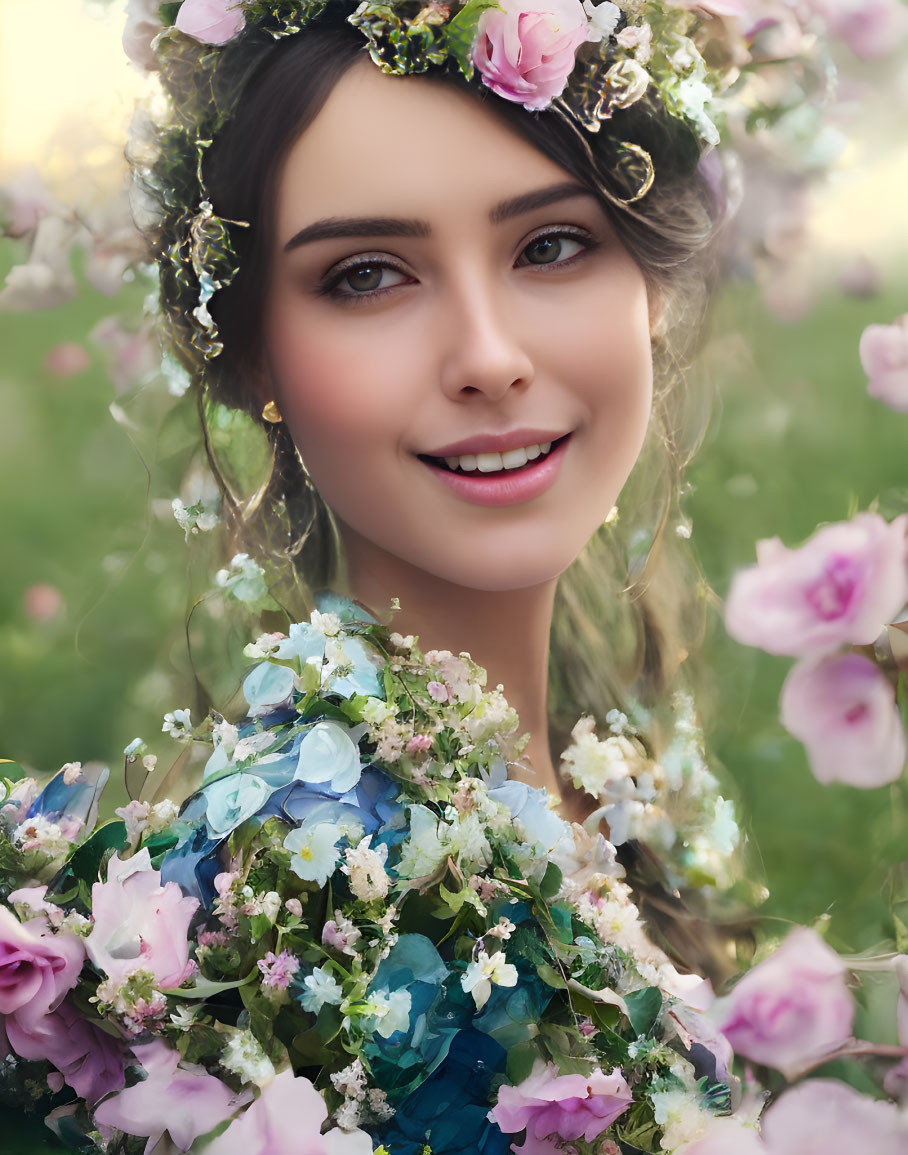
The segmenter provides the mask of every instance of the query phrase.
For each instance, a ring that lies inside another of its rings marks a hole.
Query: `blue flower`
[[[324,784],[333,792],[344,794],[358,784],[362,771],[358,746],[352,739],[348,728],[333,720],[324,720],[317,723],[305,733],[299,745],[298,758],[295,778],[305,783]]]
[[[389,1093],[392,1102],[399,1101],[425,1080],[444,1058],[457,1031],[469,1020],[469,1007],[458,1013],[445,1004],[445,982],[449,975],[447,966],[432,942],[421,934],[406,934],[401,937],[378,967],[371,987],[390,992],[407,991],[411,999],[408,1028],[387,1039],[374,1038],[366,1047],[366,1053],[383,1089]]]
[[[523,826],[527,843],[541,845],[545,851],[550,851],[570,830],[570,825],[548,806],[548,796],[545,791],[514,780],[509,780],[488,790],[489,797],[507,806],[513,815]]]
[[[239,772],[221,778],[204,788],[202,792],[206,800],[206,818],[212,834],[228,834],[248,818],[257,813],[274,790],[255,774]]]
[[[377,697],[385,697],[379,678],[380,659],[377,652],[360,638],[339,634],[334,640],[340,650],[349,672],[331,680],[330,690],[348,698],[355,694]],[[315,658],[319,665],[324,661],[327,640],[325,634],[309,623],[292,623],[288,629],[288,637],[280,645],[275,653],[280,660],[299,659],[302,665]]]
[[[505,1072],[506,1051],[488,1036],[467,1028],[457,1033],[444,1060],[426,1080],[400,1103],[393,1119],[373,1130],[373,1137],[396,1155],[422,1155],[423,1145],[430,1144],[433,1155],[507,1155],[513,1136],[505,1136],[488,1117],[492,1096],[492,1081]]]
[[[210,911],[216,895],[214,879],[223,869],[218,857],[224,838],[210,838],[206,823],[202,823],[191,830],[179,843],[165,854],[160,866],[162,885],[170,881],[177,882],[185,895],[198,898],[203,913]],[[194,816],[187,806],[181,817],[189,820]]]
[[[501,1046],[508,1050],[536,1034],[536,1028],[555,993],[553,989],[538,978],[534,969],[521,959],[516,959],[519,975],[518,984],[511,988],[493,986],[491,994],[483,1010],[473,1021],[474,1027],[496,1040]]]
[[[268,661],[264,661],[253,668],[243,681],[243,692],[251,712],[259,713],[287,702],[290,698],[295,685],[295,674],[291,668]]]
[[[68,785],[65,780],[64,770],[58,771],[31,804],[26,815],[27,819],[42,816],[56,823],[62,816],[81,820],[86,830],[93,828],[96,819],[99,799],[109,777],[109,768],[89,764],[83,767],[80,777]]]

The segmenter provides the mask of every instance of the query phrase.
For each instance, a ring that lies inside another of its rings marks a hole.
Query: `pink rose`
[[[868,389],[870,395],[901,412],[908,412],[908,313],[890,325],[872,324],[865,329],[860,340],[859,351],[862,365],[869,378]]]
[[[236,1110],[240,1102],[228,1086],[196,1065],[180,1066],[180,1054],[159,1040],[145,1045],[133,1047],[134,1054],[146,1072],[146,1078],[107,1099],[96,1108],[93,1119],[103,1128],[116,1128],[131,1135],[150,1138],[152,1146],[167,1132],[181,1150],[187,1150],[196,1138],[210,1131]]]
[[[607,1076],[598,1067],[588,1075],[559,1075],[554,1064],[537,1065],[532,1074],[517,1087],[505,1085],[500,1088],[497,1103],[489,1115],[505,1133],[514,1133],[527,1129],[527,1139],[543,1140],[551,1136],[569,1140],[583,1138],[590,1143],[604,1131],[625,1111],[632,1101],[631,1091],[618,1068]],[[526,1155],[535,1148],[531,1145],[523,1149]]]
[[[727,1013],[720,1028],[738,1055],[780,1070],[788,1079],[850,1039],[854,1008],[853,1000],[846,986],[846,967],[814,930],[798,927],[790,933],[780,948],[743,977],[728,998]]]
[[[777,537],[757,543],[757,564],[738,573],[733,580],[726,604],[726,629],[737,640],[773,653],[799,657],[816,655],[845,643],[871,644],[884,626],[900,612],[908,599],[905,534],[908,518],[902,516],[890,524],[877,514],[860,513],[850,521],[832,524],[819,530],[800,549],[787,549]]]
[[[575,62],[575,51],[580,44],[596,37],[579,0],[537,0],[522,4],[517,0],[500,0],[500,7],[484,10],[477,25],[477,38],[473,48],[473,61],[482,76],[483,83],[505,99],[520,103],[529,111],[545,109],[564,89]]]
[[[94,1102],[124,1085],[125,1048],[107,1032],[85,1019],[67,998],[56,1009],[25,1026],[21,1014],[10,1015],[5,1024],[10,1045],[20,1057],[31,1060],[46,1060],[56,1067],[65,1081],[81,1098]]]
[[[53,932],[44,917],[34,918],[22,924],[8,908],[0,906],[0,1015],[17,1015],[25,1029],[55,1008],[77,982],[85,956],[84,940],[67,931]]]
[[[234,38],[244,29],[245,17],[240,0],[184,0],[177,15],[175,26],[178,30],[206,44],[221,45]]]
[[[115,855],[109,862],[107,882],[95,883],[92,889],[92,910],[94,927],[85,941],[88,956],[117,986],[138,969],[153,973],[156,988],[165,989],[178,987],[191,971],[188,954],[188,928],[199,901],[185,896],[174,881],[162,886],[160,872],[152,869],[148,849],[143,850],[124,862]]]
[[[895,781],[901,774],[906,760],[906,735],[896,703],[894,687],[870,660],[851,653],[800,662],[792,669],[783,686],[780,703],[781,721],[788,731],[804,744],[813,775],[822,783],[837,781],[861,788],[873,788]]]
[[[205,1148],[205,1155],[299,1155],[303,1152],[307,1155],[372,1155],[372,1140],[361,1130],[343,1132],[336,1128],[322,1135],[321,1126],[327,1117],[327,1109],[322,1097],[308,1079],[294,1076],[292,1070],[288,1068],[278,1074],[265,1086],[260,1095],[231,1125],[226,1131]]]
[[[908,1148],[908,1117],[893,1104],[874,1100],[837,1081],[815,1078],[785,1092],[766,1114],[762,1122],[762,1133],[768,1155],[835,1155],[847,1152],[865,1152],[874,1155],[903,1155]]]

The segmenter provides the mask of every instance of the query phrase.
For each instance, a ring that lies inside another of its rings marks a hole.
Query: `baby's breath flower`
[[[184,744],[191,742],[193,738],[192,731],[191,712],[189,708],[182,708],[165,714],[161,732],[167,733],[175,740]]]

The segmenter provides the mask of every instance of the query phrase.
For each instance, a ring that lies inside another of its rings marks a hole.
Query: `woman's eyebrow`
[[[296,233],[284,246],[285,253],[312,242],[345,237],[400,236],[426,238],[431,236],[431,226],[427,221],[410,218],[380,217],[330,217],[315,222]],[[576,182],[564,182],[519,195],[499,203],[488,213],[491,224],[499,224],[520,215],[569,199],[581,196],[590,197],[594,195],[588,188]]]

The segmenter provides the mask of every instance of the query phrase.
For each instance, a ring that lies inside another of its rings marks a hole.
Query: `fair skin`
[[[314,482],[339,521],[352,597],[380,611],[395,597],[402,603],[393,628],[420,636],[421,646],[467,651],[488,670],[490,684],[502,683],[532,740],[522,778],[561,793],[546,741],[546,669],[555,585],[613,506],[643,444],[652,402],[650,316],[644,275],[618,240],[600,203],[559,167],[464,93],[419,77],[390,77],[365,60],[341,78],[316,118],[294,144],[279,176],[271,279],[266,310],[270,388]],[[471,456],[535,445],[541,454],[515,470]]]

